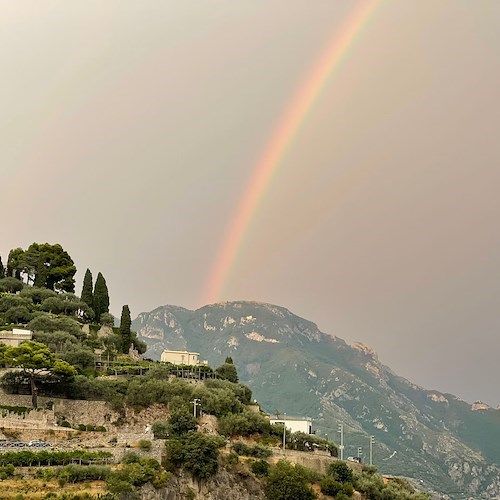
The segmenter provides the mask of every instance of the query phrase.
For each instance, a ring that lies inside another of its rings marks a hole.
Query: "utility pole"
[[[370,459],[369,464],[372,465],[373,465],[373,445],[375,442],[375,438],[372,434],[370,437]]]
[[[360,461],[361,461],[362,453],[362,447],[358,447],[357,452],[357,456]]]
[[[197,415],[197,411],[196,409],[200,404],[200,399],[196,398],[191,402],[193,405],[193,415],[196,419]]]
[[[283,439],[283,454],[285,457],[286,441],[286,411],[284,414]]]
[[[343,423],[339,423],[338,426],[338,431],[340,434],[340,444],[339,448],[340,452],[340,460],[343,460],[344,458],[344,428]]]

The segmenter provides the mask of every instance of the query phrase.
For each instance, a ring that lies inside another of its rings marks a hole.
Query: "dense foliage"
[[[193,475],[196,479],[206,479],[215,474],[218,470],[219,448],[225,444],[225,441],[220,437],[203,434],[195,431],[192,431],[182,436],[169,439],[166,444],[166,453],[167,461],[175,467],[182,467]]]
[[[268,500],[311,500],[316,497],[309,485],[309,475],[306,469],[298,465],[295,466],[284,460],[280,460],[275,466],[271,468],[269,475],[266,492],[266,496]]]

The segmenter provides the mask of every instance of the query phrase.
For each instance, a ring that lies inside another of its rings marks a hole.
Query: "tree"
[[[132,344],[131,321],[130,309],[128,305],[124,305],[122,308],[121,318],[119,330],[122,342],[122,353],[128,353]]]
[[[17,292],[22,290],[24,285],[23,284],[21,280],[11,277],[6,277],[2,279],[0,279],[0,292],[16,293]]]
[[[87,304],[91,308],[93,308],[93,280],[91,271],[87,268],[84,278],[82,290],[81,295],[81,300]]]
[[[22,248],[11,249],[8,256],[7,267],[7,276],[12,278],[21,279],[21,272],[23,268],[24,260],[24,252]]]
[[[345,462],[341,461],[331,462],[328,473],[333,479],[341,483],[352,483],[353,479],[353,471]]]
[[[236,368],[234,364],[230,363],[225,363],[217,367],[215,371],[218,376],[224,379],[234,383],[238,383],[238,377]]]
[[[308,484],[308,480],[304,468],[299,466],[295,466],[284,460],[280,460],[271,470],[269,475],[266,498],[269,500],[312,500],[316,497]]]
[[[169,436],[180,436],[192,431],[196,430],[197,424],[196,419],[189,409],[185,407],[181,407],[171,411],[168,421],[167,432]]]
[[[95,314],[96,318],[100,320],[101,314],[109,312],[109,295],[107,286],[106,281],[102,274],[99,272],[96,280],[94,288],[93,307]]]
[[[72,259],[68,253],[64,250],[60,244],[56,244],[52,245],[48,243],[40,244],[34,242],[24,253],[21,261],[22,265],[22,271],[27,278],[28,284],[33,284],[38,287],[43,287],[60,292],[70,292],[74,293],[74,287],[75,283],[74,276],[76,272],[76,268]]]
[[[0,279],[3,279],[5,276],[5,269],[3,265],[1,257],[0,258]]]
[[[176,466],[182,466],[192,474],[196,479],[200,480],[205,479],[215,474],[218,469],[219,448],[224,445],[224,441],[219,437],[206,435],[195,431],[191,431],[182,437],[169,439],[166,444],[167,450],[167,459]]]
[[[226,357],[226,358],[224,363],[227,364],[234,364],[233,361],[232,357],[230,356]]]
[[[76,371],[74,367],[62,360],[56,358],[54,353],[45,345],[41,343],[33,341],[29,341],[21,344],[17,347],[9,347],[2,353],[0,353],[3,357],[3,362],[13,367],[18,367],[23,375],[29,380],[31,391],[33,406],[37,409],[37,394],[36,379],[51,377],[61,381],[70,379],[76,375]]]

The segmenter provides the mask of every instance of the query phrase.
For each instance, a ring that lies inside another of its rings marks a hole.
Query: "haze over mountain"
[[[194,350],[214,366],[230,355],[233,359],[243,382],[251,386],[255,396],[267,411],[312,417],[316,428],[337,440],[337,424],[343,421],[345,429],[346,456],[355,454],[358,446],[362,446],[365,459],[368,455],[369,435],[376,436],[375,463],[383,472],[411,477],[431,488],[454,499],[469,498],[496,498],[500,493],[500,452],[497,445],[500,440],[500,410],[475,408],[453,395],[424,389],[397,375],[378,360],[376,353],[364,344],[356,343],[351,346],[341,339],[322,333],[315,324],[299,317],[282,307],[254,302],[227,302],[203,307],[194,311],[174,306],[164,306],[138,316],[132,325],[148,345],[147,355],[157,359],[165,348]]]

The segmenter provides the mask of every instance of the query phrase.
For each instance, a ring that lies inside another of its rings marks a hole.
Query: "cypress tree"
[[[94,290],[93,307],[96,317],[96,321],[99,322],[101,314],[109,312],[109,297],[108,290],[105,279],[101,273],[99,272],[96,280]]]
[[[81,295],[81,300],[87,304],[92,309],[94,304],[93,295],[93,280],[91,271],[87,268],[84,278],[82,290]],[[99,318],[96,319],[99,320]]]
[[[4,278],[5,276],[5,269],[2,262],[1,255],[0,258],[0,279]]]
[[[124,305],[122,308],[121,318],[119,330],[122,342],[122,353],[128,353],[130,348],[132,344],[131,327],[131,319],[130,310],[128,305]]]

